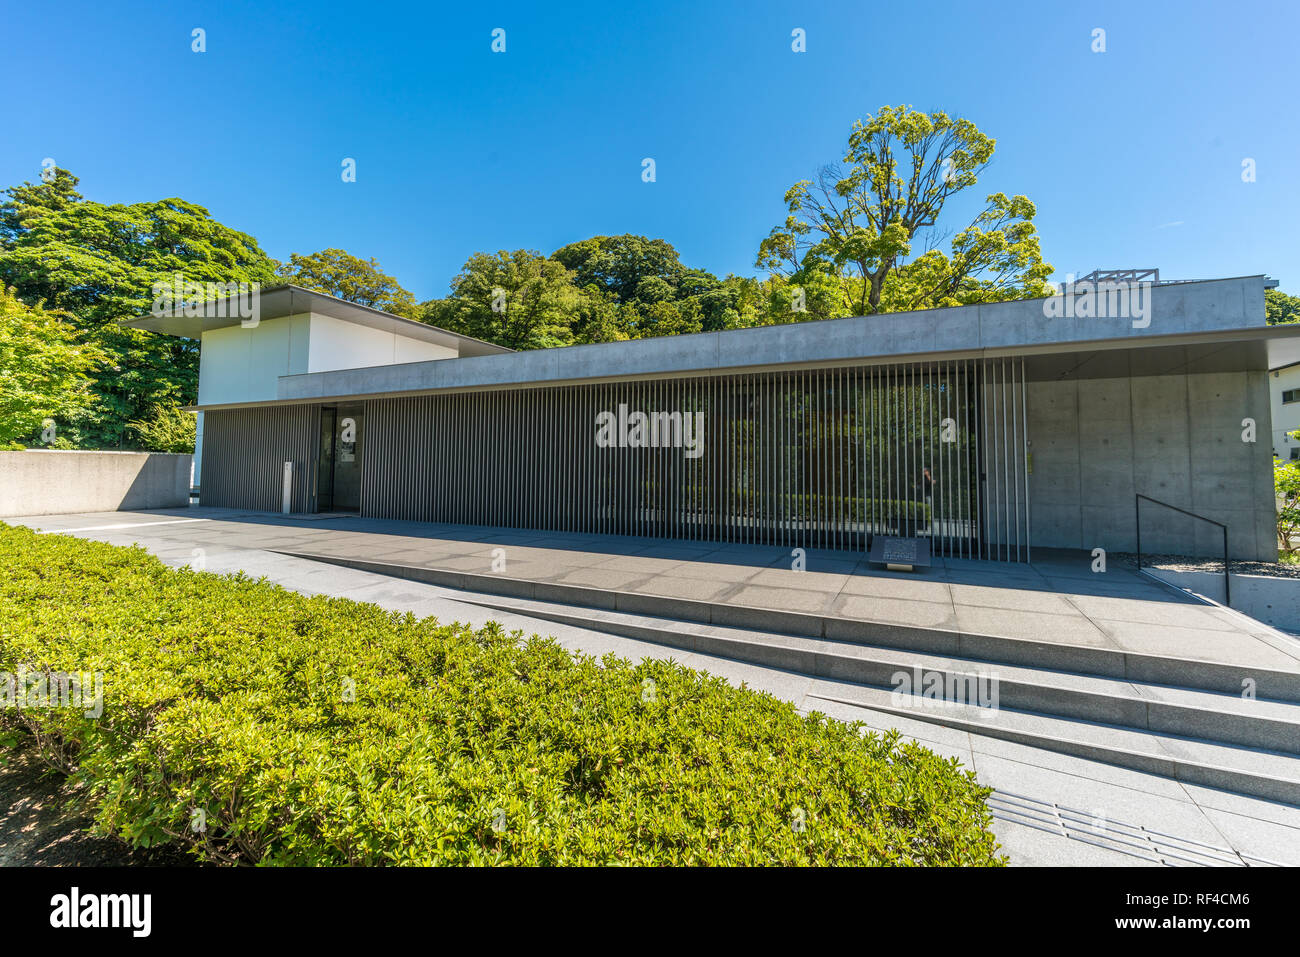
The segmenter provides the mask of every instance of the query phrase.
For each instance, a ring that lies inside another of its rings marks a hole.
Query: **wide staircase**
[[[299,557],[457,589],[456,600],[700,653],[789,671],[816,678],[810,696],[1165,776],[1184,782],[1300,806],[1300,671],[1276,671],[1160,655],[780,611],[379,562],[287,551]],[[986,687],[996,678],[996,708],[926,696],[927,687]],[[906,674],[912,687],[900,690],[899,675]]]

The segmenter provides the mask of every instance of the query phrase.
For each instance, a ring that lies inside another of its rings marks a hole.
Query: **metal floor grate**
[[[1242,854],[1232,849],[1166,834],[1143,827],[1105,819],[1091,813],[1000,790],[992,794],[987,802],[995,818],[1018,824],[1167,866],[1284,866],[1277,862]]]

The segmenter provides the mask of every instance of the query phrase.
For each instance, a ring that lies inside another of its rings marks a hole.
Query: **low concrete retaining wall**
[[[23,451],[0,451],[0,517],[149,508],[179,507],[188,506],[192,455],[186,454],[96,451],[27,450]]]
[[[1289,578],[1236,574],[1232,574],[1230,607],[1276,628],[1291,632],[1300,632],[1300,578]],[[1186,588],[1222,604],[1225,602],[1225,583],[1222,573],[1198,571],[1179,571],[1147,567],[1147,572],[1179,588]]]

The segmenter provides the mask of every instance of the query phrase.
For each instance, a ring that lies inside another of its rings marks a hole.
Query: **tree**
[[[59,435],[61,427],[87,408],[94,400],[91,373],[103,357],[93,348],[78,342],[77,330],[66,316],[45,310],[41,305],[29,306],[18,299],[13,290],[0,287],[0,447],[11,447],[18,443],[69,446],[67,439]],[[45,431],[49,423],[53,425],[53,438]]]
[[[756,263],[800,286],[828,276],[837,281],[853,315],[1050,294],[1046,279],[1053,269],[1042,260],[1033,220],[1036,209],[1025,196],[988,195],[983,208],[953,237],[947,253],[939,248],[947,234],[940,231],[940,216],[948,199],[974,186],[993,155],[995,143],[968,120],[888,105],[852,127],[843,163],[824,166],[813,181],[801,180],[784,195],[789,215],[761,244]]]
[[[137,435],[142,448],[151,451],[174,453],[194,453],[196,441],[196,417],[194,413],[184,411],[178,404],[155,405],[146,417],[128,423],[129,429]]]
[[[764,295],[763,324],[777,324],[844,317],[852,311],[845,285],[840,278],[823,269],[808,268],[799,272],[796,283],[774,272],[763,287]]]
[[[502,251],[492,255],[480,253],[473,254],[452,282],[452,294],[448,299],[426,305],[425,320],[453,331],[516,349],[534,349],[569,345],[573,343],[572,322],[579,311],[582,295],[573,283],[571,273],[560,263],[531,250]]]
[[[126,205],[107,205],[83,199],[76,191],[78,179],[66,170],[56,170],[51,182],[8,188],[0,205],[0,284],[13,285],[19,298],[31,305],[42,300],[51,308],[71,315],[80,342],[107,353],[108,361],[94,371],[96,401],[75,417],[67,432],[78,447],[120,447],[132,441],[128,423],[144,416],[156,405],[193,402],[197,392],[198,342],[121,328],[117,321],[149,311],[154,283],[171,284],[176,274],[195,282],[274,284],[276,263],[263,252],[252,237],[216,222],[205,208],[176,198]]]
[[[1266,322],[1271,325],[1300,322],[1300,297],[1290,295],[1275,289],[1265,289]]]
[[[8,201],[0,206],[0,247],[11,243],[32,227],[40,217],[50,212],[57,212],[85,199],[76,189],[79,180],[68,171],[60,168],[54,168],[51,180],[35,185],[28,182],[7,190]]]
[[[622,325],[631,338],[645,338],[689,334],[702,331],[702,316],[699,304],[694,298],[676,302],[668,300],[644,303],[634,302],[622,306]]]
[[[289,263],[280,267],[278,271],[279,276],[296,285],[355,303],[413,319],[418,317],[419,309],[413,296],[392,277],[384,273],[375,259],[363,260],[340,249],[330,248],[305,256],[292,253]]]
[[[551,258],[573,272],[575,284],[579,287],[594,285],[603,291],[612,294],[617,302],[653,302],[677,297],[677,290],[687,272],[680,262],[678,254],[672,245],[663,240],[628,234],[616,236],[599,236],[567,245],[555,251]]]
[[[1274,458],[1275,493],[1277,504],[1276,528],[1279,550],[1287,556],[1294,555],[1300,542],[1300,461],[1283,460]],[[1293,432],[1292,437],[1300,437],[1300,432]]]
[[[571,323],[574,344],[584,344],[624,340],[628,338],[621,308],[612,295],[592,284],[581,290],[576,312]]]

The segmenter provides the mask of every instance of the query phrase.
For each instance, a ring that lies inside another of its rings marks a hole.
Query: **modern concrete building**
[[[127,326],[202,340],[198,409],[203,415],[202,504],[279,511],[286,492],[293,512],[352,510],[374,517],[864,550],[878,534],[927,537],[935,554],[1024,561],[1034,546],[1132,551],[1137,543],[1140,494],[1225,525],[1234,558],[1275,557],[1269,370],[1300,361],[1300,329],[1265,325],[1263,276],[1158,285],[1077,287],[1051,298],[534,351],[516,352],[293,287],[261,293],[260,321],[169,313],[130,320]],[[1200,554],[1222,553],[1221,528],[1145,500],[1140,512],[1143,549]]]

